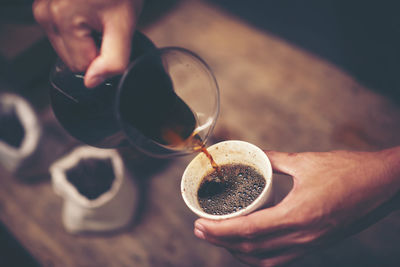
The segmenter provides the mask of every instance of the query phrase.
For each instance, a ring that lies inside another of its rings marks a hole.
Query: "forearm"
[[[391,190],[395,193],[400,191],[400,146],[387,149],[377,152],[378,156],[378,160],[382,163],[382,167],[380,170],[381,174],[380,177],[386,182],[391,184]]]

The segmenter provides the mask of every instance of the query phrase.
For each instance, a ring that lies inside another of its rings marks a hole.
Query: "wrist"
[[[382,160],[383,167],[383,173],[384,171],[383,178],[388,179],[394,191],[394,194],[399,193],[400,193],[400,146],[399,146],[383,150],[378,152]]]
[[[382,161],[384,165],[384,173],[383,177],[388,180],[390,187],[387,191],[387,195],[389,198],[383,206],[384,206],[383,210],[386,210],[388,214],[392,211],[400,209],[400,146],[387,149],[377,152],[381,155]]]

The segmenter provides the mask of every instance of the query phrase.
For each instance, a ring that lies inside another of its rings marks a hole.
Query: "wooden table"
[[[251,142],[263,148],[285,151],[323,151],[337,149],[375,150],[400,144],[400,108],[387,99],[370,91],[344,72],[325,61],[268,33],[257,30],[222,10],[200,1],[182,1],[163,17],[141,29],[160,47],[169,46],[181,46],[194,51],[206,60],[214,72],[219,83],[221,96],[221,111],[214,135],[214,141],[229,139],[239,139]],[[64,230],[61,219],[62,200],[55,195],[48,179],[33,183],[23,183],[2,169],[0,183],[0,219],[28,251],[44,266],[243,266],[224,250],[193,237],[193,223],[196,217],[188,210],[180,196],[180,178],[185,167],[193,156],[188,156],[167,161],[147,159],[154,168],[135,166],[134,173],[143,183],[142,209],[134,225],[125,231],[106,235],[71,235]],[[297,262],[294,266],[353,266],[365,263],[384,262],[388,259],[399,261],[398,248],[400,225],[400,213],[393,214],[361,233],[337,245]],[[44,123],[57,127],[49,109],[45,109],[40,112]],[[276,175],[280,188],[287,188],[290,178]]]

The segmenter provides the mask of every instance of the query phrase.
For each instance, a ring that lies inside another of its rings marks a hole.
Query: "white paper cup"
[[[272,169],[271,164],[267,156],[261,149],[254,145],[247,142],[232,140],[218,143],[211,146],[207,149],[217,164],[221,166],[228,164],[241,164],[251,166],[261,174],[265,180],[265,187],[259,196],[248,206],[238,211],[229,214],[221,215],[213,215],[203,211],[198,201],[197,194],[200,185],[204,177],[214,170],[211,165],[209,160],[204,153],[198,154],[188,165],[183,174],[181,182],[181,193],[185,203],[194,213],[201,217],[216,220],[231,218],[248,214],[266,205],[273,203],[272,184]]]

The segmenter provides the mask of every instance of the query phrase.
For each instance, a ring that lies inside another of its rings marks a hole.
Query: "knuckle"
[[[35,19],[39,24],[44,25],[49,23],[49,17],[50,19],[48,8],[45,2],[43,1],[35,1],[32,6],[32,11]]]
[[[49,6],[49,12],[54,21],[60,25],[58,26],[64,26],[70,24],[70,20],[71,12],[70,3],[67,1],[57,0],[53,0]]]
[[[251,253],[255,251],[255,247],[253,243],[247,242],[243,242],[241,243],[240,243],[238,248],[239,252],[246,254],[247,254]]]
[[[58,16],[64,14],[68,9],[68,5],[67,1],[53,0],[50,4],[50,10],[52,15]]]
[[[307,247],[315,245],[315,244],[319,239],[319,234],[313,233],[308,233],[304,234],[295,239],[295,243],[299,246],[303,247]]]
[[[254,238],[256,235],[256,228],[254,224],[250,220],[246,220],[243,222],[243,226],[241,236],[242,237],[249,240]]]
[[[75,38],[82,39],[90,37],[91,32],[88,28],[84,26],[84,23],[81,23],[77,24],[71,24],[69,28],[68,27],[68,32]]]
[[[71,27],[75,29],[85,29],[86,27],[86,19],[82,16],[81,16],[77,15],[79,16],[74,16],[71,20]]]
[[[298,237],[295,241],[296,244],[300,246],[305,246],[311,243],[312,241],[313,243],[313,237],[309,235],[305,235],[301,237]]]

